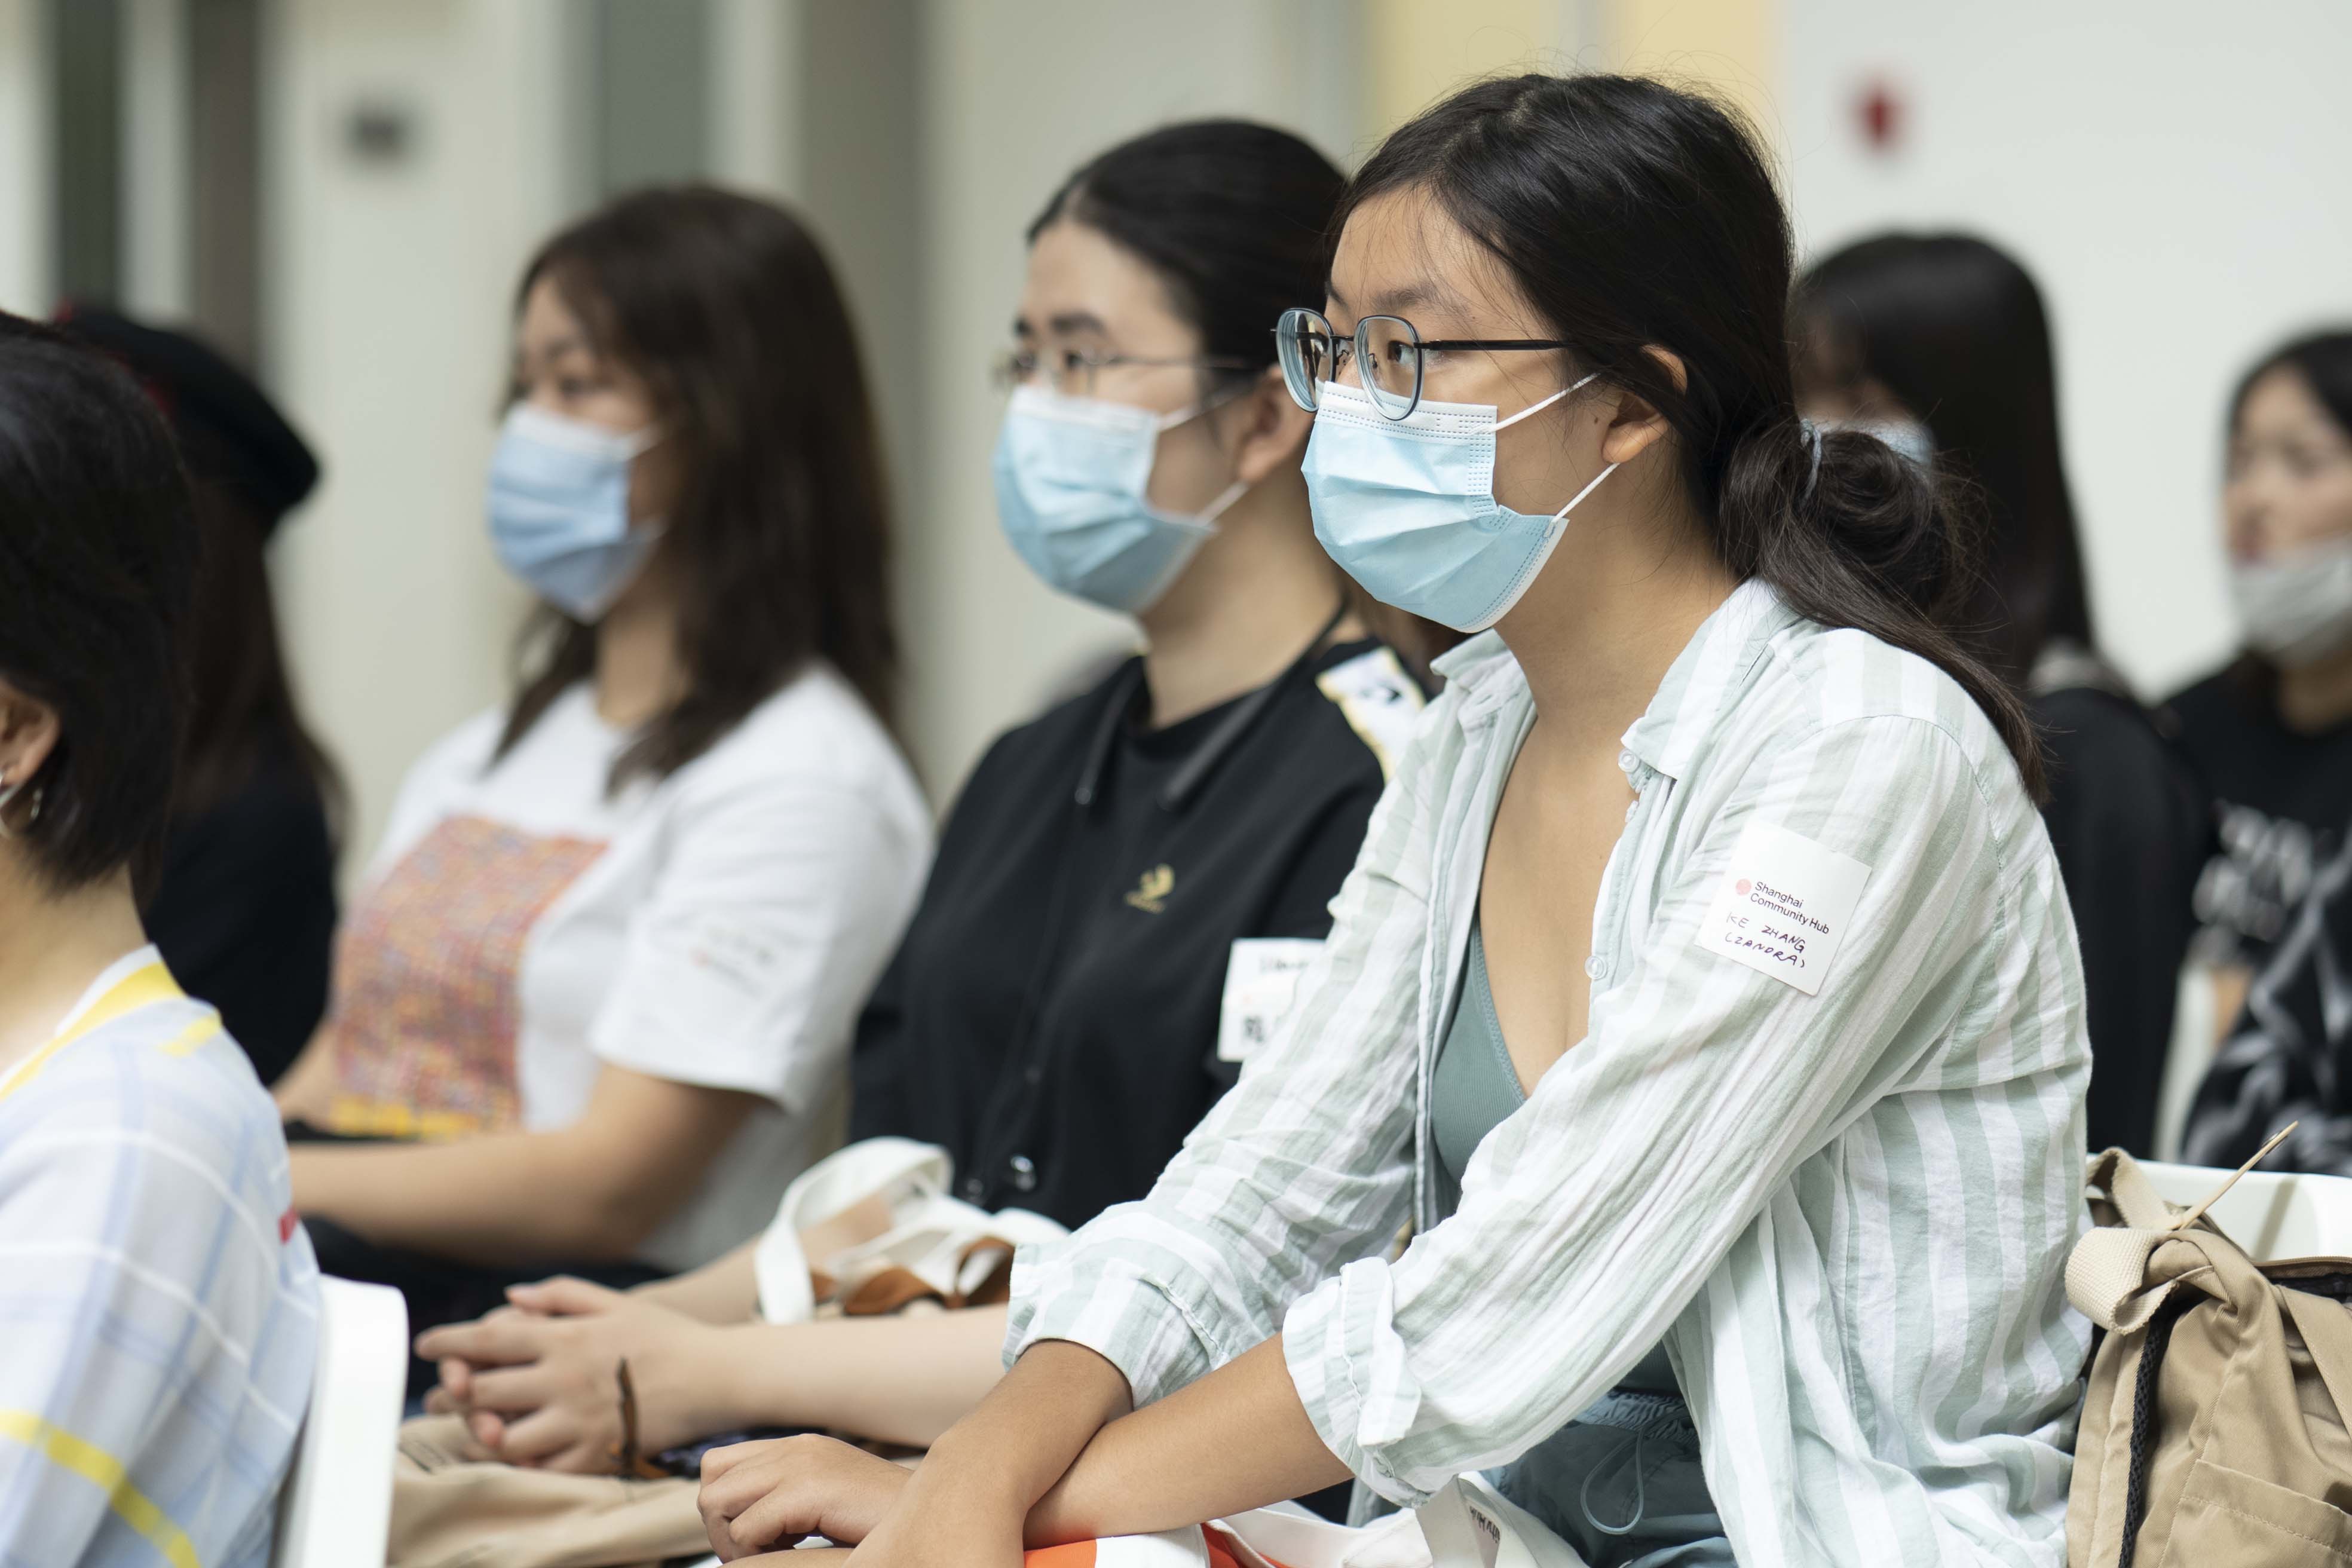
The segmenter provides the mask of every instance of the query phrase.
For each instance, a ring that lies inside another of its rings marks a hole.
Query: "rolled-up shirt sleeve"
[[[590,1031],[591,1047],[607,1062],[672,1081],[748,1091],[797,1112],[810,1110],[841,1067],[856,1011],[878,975],[914,902],[929,851],[928,837],[849,778],[735,779],[687,804],[668,829],[677,837],[653,896],[633,922],[619,973]]]
[[[1979,777],[1961,746],[1938,726],[1913,717],[1873,717],[1831,725],[1776,746],[1740,778],[1658,900],[1628,969],[1593,998],[1587,1036],[1544,1075],[1527,1102],[1485,1140],[1467,1166],[1459,1209],[1397,1258],[1352,1260],[1290,1306],[1282,1327],[1286,1363],[1314,1426],[1333,1452],[1383,1496],[1415,1506],[1454,1475],[1505,1464],[1551,1434],[1623,1376],[1669,1330],[1792,1173],[1878,1099],[1933,1075],[1936,1041],[1950,1034],[1977,966],[2000,962],[2004,876]],[[1869,868],[1858,901],[1817,995],[1699,945],[1697,937],[1744,830],[1772,824]],[[2065,1039],[2018,1038],[2015,1049],[2065,1060]]]
[[[1112,1207],[1064,1242],[1024,1248],[1016,1261],[1007,1363],[1042,1339],[1084,1343],[1120,1367],[1139,1404],[1160,1397],[1274,1334],[1285,1306],[1349,1259],[1389,1243],[1407,1214],[1430,837],[1409,752],[1372,815],[1360,855],[1334,901],[1331,937],[1304,977],[1290,1019],[1192,1133],[1145,1200]]]

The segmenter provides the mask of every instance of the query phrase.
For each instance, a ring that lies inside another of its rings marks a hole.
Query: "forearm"
[[[968,1415],[943,1435],[909,1487],[919,1515],[925,1504],[944,1503],[951,1509],[975,1506],[991,1514],[1002,1507],[1013,1525],[1055,1486],[1097,1432],[1132,1408],[1126,1378],[1112,1363],[1081,1345],[1055,1340],[1033,1346]]]
[[[1323,1443],[1297,1396],[1276,1336],[1186,1388],[1103,1427],[1028,1517],[1027,1541],[1033,1546],[1175,1529],[1318,1490],[1349,1479],[1349,1469]]]
[[[631,1293],[712,1325],[750,1325],[759,1312],[759,1296],[754,1258],[760,1241],[756,1237],[728,1254],[691,1272],[638,1286]]]
[[[282,1121],[304,1121],[324,1126],[335,1075],[333,1045],[331,1026],[320,1025],[298,1057],[270,1089]]]
[[[703,1358],[699,1410],[711,1431],[771,1426],[815,1427],[913,1447],[929,1447],[975,1409],[1001,1380],[1007,1309],[996,1307],[877,1318],[843,1318],[800,1324],[752,1324],[726,1330],[710,1340]]]
[[[604,1181],[565,1133],[494,1133],[449,1142],[303,1144],[290,1150],[295,1205],[303,1214],[333,1220],[370,1241],[468,1262],[501,1265],[561,1264],[625,1259],[659,1216]]]

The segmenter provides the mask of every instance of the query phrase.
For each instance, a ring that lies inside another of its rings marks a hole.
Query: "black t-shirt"
[[[2086,1107],[2090,1149],[2118,1145],[2144,1155],[2152,1154],[2158,1095],[2171,1035],[2179,972],[2194,930],[2189,900],[2207,840],[2200,794],[2184,763],[2137,701],[2114,690],[2072,685],[2036,695],[2031,704],[2049,751],[2051,795],[2044,816],[2079,933],[2094,1067]]]
[[[1420,696],[1384,647],[1361,641],[1313,653],[1268,687],[1156,731],[1140,731],[1141,659],[1129,660],[1097,688],[1001,738],[980,763],[948,820],[920,905],[858,1023],[853,1066],[852,1137],[898,1134],[944,1145],[956,1161],[959,1195],[990,1208],[1018,1205],[1076,1226],[1115,1203],[1139,1198],[1240,1068],[1219,1055],[1220,1016],[1231,951],[1237,939],[1325,937],[1330,902],[1353,863],[1384,778],[1363,698],[1343,704],[1324,689],[1375,671],[1394,709],[1418,708]]]
[[[337,913],[332,839],[318,791],[287,743],[266,745],[245,785],[205,813],[174,822],[167,839],[163,875],[142,916],[147,931],[178,983],[191,995],[220,1009],[226,1028],[247,1054],[263,1083],[274,1082],[299,1052],[324,1014]]]
[[[2265,1161],[2263,1169],[2352,1176],[2352,847],[2340,843],[2335,853],[2320,865],[2312,891],[2294,913],[2270,964],[2253,980],[2245,1006],[2200,1084],[2184,1137],[2183,1157],[2206,1165],[2234,1166],[2252,1157],[2276,1131],[2294,1123],[2296,1131]]]
[[[2313,735],[2291,731],[2281,721],[2263,668],[2241,661],[2179,693],[2168,705],[2178,721],[2179,742],[2211,799],[2211,836],[2193,897],[2201,955],[2214,962],[2263,965],[2311,885],[2315,869],[2332,856],[2352,802],[2352,721]]]

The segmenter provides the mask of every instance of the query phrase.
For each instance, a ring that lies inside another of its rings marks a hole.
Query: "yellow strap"
[[[36,1078],[50,1059],[68,1046],[105,1025],[147,1005],[184,997],[164,964],[158,960],[130,973],[101,994],[74,1023],[28,1057],[0,1087],[0,1100],[17,1091]]]
[[[205,1015],[189,1025],[158,1048],[166,1054],[182,1057],[189,1055],[205,1043],[223,1032],[220,1017],[216,1012],[208,1011]]]
[[[34,1412],[18,1409],[0,1410],[0,1436],[25,1445],[62,1468],[81,1477],[106,1491],[110,1510],[152,1543],[174,1568],[202,1568],[201,1560],[187,1534],[157,1505],[131,1483],[125,1467],[110,1454],[53,1425]]]

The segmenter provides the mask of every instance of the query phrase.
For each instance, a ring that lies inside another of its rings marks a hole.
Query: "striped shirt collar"
[[[1655,773],[1678,779],[1685,774],[1732,704],[1770,639],[1800,618],[1761,578],[1750,578],[1740,584],[1700,626],[1670,667],[1642,717],[1622,737],[1622,745]],[[1464,692],[1457,717],[1465,730],[1483,724],[1510,701],[1526,699],[1527,684],[1517,661],[1497,632],[1490,630],[1473,637],[1431,661],[1433,669]]]
[[[142,970],[162,963],[160,951],[150,942],[124,954],[98,975],[57,1026],[52,1037],[70,1034],[89,1013],[121,982]]]

